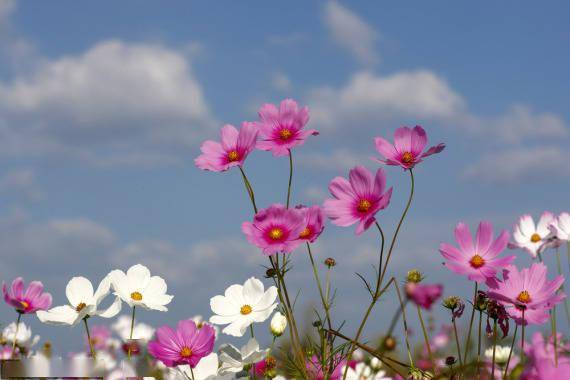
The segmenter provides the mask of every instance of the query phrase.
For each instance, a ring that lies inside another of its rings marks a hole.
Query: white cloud
[[[324,14],[324,21],[332,37],[338,45],[347,50],[360,62],[367,65],[377,63],[379,59],[374,46],[379,37],[378,32],[355,13],[335,1],[330,1],[325,5]]]
[[[276,90],[284,92],[290,91],[292,88],[292,83],[290,79],[287,75],[282,72],[278,71],[273,74],[271,81],[272,81],[272,85]]]
[[[552,146],[543,146],[545,147],[525,148],[517,148],[509,150],[490,153],[482,156],[480,160],[467,168],[464,177],[471,180],[481,180],[494,183],[515,183],[525,181],[529,181],[536,182],[537,180],[560,177],[570,177],[570,154],[567,149],[563,149]]]
[[[22,196],[28,200],[35,201],[42,198],[42,192],[36,182],[35,172],[31,169],[15,169],[4,174],[0,179],[0,193],[12,195]]]
[[[128,157],[125,161],[139,163],[137,157],[148,160],[145,156],[172,155],[172,148],[183,148],[196,143],[215,123],[204,97],[202,89],[195,77],[185,56],[179,52],[159,45],[141,44],[129,44],[116,40],[100,42],[83,54],[44,61],[33,71],[16,77],[9,83],[0,83],[0,109],[5,117],[0,127],[0,135],[5,144],[2,150],[14,155],[56,153],[71,154],[87,161],[107,160],[111,157],[124,156]]]

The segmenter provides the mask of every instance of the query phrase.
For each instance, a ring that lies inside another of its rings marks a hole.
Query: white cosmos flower
[[[269,351],[270,350],[260,350],[258,342],[253,338],[251,338],[246,345],[239,350],[231,344],[227,344],[220,347],[219,353],[219,357],[221,364],[219,371],[219,375],[225,375],[242,371],[243,367],[260,361],[265,358]]]
[[[75,325],[88,316],[99,316],[105,318],[110,318],[115,316],[121,310],[121,300],[117,297],[111,305],[105,310],[99,310],[99,305],[102,301],[110,292],[111,281],[107,275],[101,282],[95,292],[90,281],[84,277],[75,277],[70,280],[66,287],[66,294],[69,304],[55,307],[47,311],[40,310],[36,313],[41,322],[56,325]]]
[[[234,378],[233,374],[227,375],[218,375],[218,356],[216,353],[212,353],[201,359],[194,369],[191,371],[189,365],[181,365],[173,368],[169,368],[165,376],[165,380],[188,380],[188,378],[192,378],[192,372],[194,376],[194,380],[228,380]]]
[[[554,220],[554,215],[549,212],[544,212],[541,216],[536,226],[533,219],[530,215],[524,215],[520,217],[518,222],[514,227],[513,237],[514,243],[510,246],[526,249],[534,258],[541,252],[546,239],[550,234],[549,226]]]
[[[167,311],[166,305],[171,302],[173,295],[166,295],[167,287],[166,282],[160,276],[151,276],[149,269],[141,264],[137,264],[128,269],[126,274],[120,270],[114,270],[109,274],[115,291],[115,295],[119,296],[125,303],[132,307],[140,307],[152,310]]]
[[[39,335],[35,335],[32,339],[32,330],[22,322],[19,323],[19,327],[17,328],[16,324],[17,323],[13,322],[6,326],[2,332],[2,336],[7,342],[13,343],[16,339],[16,344],[21,347],[31,348],[33,346],[39,341],[40,337]],[[15,334],[17,329],[17,335]]]
[[[495,349],[495,362],[499,365],[503,366],[507,363],[510,351],[511,351],[509,346],[501,346],[497,345]],[[492,361],[493,355],[493,348],[491,347],[487,349],[486,349],[484,353],[485,357],[490,361]]]
[[[213,325],[209,322],[205,320],[204,320],[203,316],[199,315],[195,315],[194,317],[190,318],[196,325],[199,329],[203,327],[204,324],[207,324],[213,328],[215,333],[215,337],[217,338],[219,332],[219,328],[218,327]]]
[[[553,235],[560,240],[566,241],[570,241],[570,213],[567,212],[563,212],[550,224],[549,228]]]
[[[130,333],[132,317],[126,315],[122,315],[117,318],[117,320],[111,327],[119,336],[123,341],[130,340]],[[144,323],[136,322],[135,319],[135,324],[133,328],[133,340],[138,340],[143,342],[147,342],[152,339],[154,335],[155,329],[151,326]]]
[[[210,323],[223,325],[229,324],[221,331],[226,334],[239,337],[243,336],[249,326],[255,322],[262,322],[269,318],[271,314],[276,307],[277,290],[275,286],[271,286],[265,292],[263,283],[258,279],[251,277],[242,285],[235,284],[227,288],[224,296],[220,295],[211,298],[210,303],[212,311],[216,314],[210,318]]]
[[[386,375],[385,371],[378,371],[376,372],[363,362],[357,363],[354,369],[349,366],[346,379],[351,380],[391,380],[391,378]],[[345,369],[343,368],[343,374]]]

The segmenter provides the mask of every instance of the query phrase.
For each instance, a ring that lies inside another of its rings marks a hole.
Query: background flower
[[[24,314],[34,313],[39,310],[46,310],[51,306],[52,300],[51,294],[43,291],[43,284],[39,281],[32,281],[24,291],[25,286],[23,278],[19,277],[12,281],[10,289],[8,289],[7,284],[3,283],[2,289],[5,302],[9,305],[15,308],[17,312]]]
[[[260,350],[258,342],[252,337],[245,346],[238,350],[237,348],[230,344],[226,344],[220,347],[219,353],[220,363],[221,361],[219,372],[221,375],[225,375],[242,371],[243,367],[247,365],[252,365],[261,360],[268,354],[269,350]]]
[[[531,215],[524,215],[520,217],[518,222],[514,227],[513,238],[514,242],[509,246],[512,248],[523,248],[535,258],[541,251],[546,239],[550,233],[549,227],[554,220],[554,215],[550,212],[545,211],[541,216],[536,226]]]

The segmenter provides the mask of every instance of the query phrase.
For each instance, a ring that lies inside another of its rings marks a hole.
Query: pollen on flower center
[[[485,263],[485,260],[479,255],[474,255],[469,262],[472,267],[477,269],[478,268],[482,267]]]
[[[288,128],[284,128],[279,131],[280,138],[283,140],[287,140],[291,138],[292,134],[292,133]]]
[[[518,301],[524,303],[528,303],[531,301],[531,297],[528,291],[524,290],[525,291],[520,292],[517,298]]]
[[[534,233],[531,237],[531,239],[530,237],[531,242],[536,243],[540,241],[541,241],[541,237],[538,233]]]
[[[22,309],[27,309],[29,307],[29,303],[25,301],[19,301],[22,307]]]
[[[311,234],[311,229],[308,227],[307,227],[300,233],[299,237],[302,238],[308,238]]]
[[[185,346],[181,349],[180,354],[180,356],[184,358],[188,358],[192,356],[193,352],[192,351],[189,347]]]
[[[402,161],[405,163],[409,163],[413,162],[414,158],[411,152],[405,152],[402,156]]]
[[[357,209],[358,211],[363,213],[369,211],[372,206],[372,204],[369,200],[365,199],[361,199],[358,204]]]
[[[86,304],[82,302],[78,304],[75,309],[78,313],[79,312],[85,308],[86,306]]]
[[[243,305],[240,309],[240,313],[243,315],[247,315],[251,313],[252,312],[252,308],[251,306],[246,304],[247,305]]]
[[[282,238],[283,236],[283,231],[281,228],[275,227],[271,229],[270,229],[268,233],[269,237],[273,240],[278,240]]]
[[[141,301],[143,298],[142,294],[140,292],[134,291],[136,292],[132,292],[130,296],[131,298],[132,299],[136,301]]]
[[[239,153],[235,150],[231,150],[227,155],[227,157],[230,162],[234,162],[239,160]]]

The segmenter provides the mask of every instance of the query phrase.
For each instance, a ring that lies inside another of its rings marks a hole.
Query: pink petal
[[[411,137],[411,152],[414,157],[419,157],[425,147],[427,143],[427,136],[425,130],[421,126],[417,126],[412,130]]]
[[[398,154],[394,146],[382,137],[377,137],[374,139],[377,151],[383,156],[387,159],[396,160],[397,160],[398,156]]]
[[[412,133],[410,128],[406,127],[401,127],[395,130],[394,137],[394,145],[396,149],[399,153],[411,152],[411,135]]]
[[[492,242],[493,236],[493,229],[492,224],[486,221],[482,221],[479,225],[478,229],[476,233],[476,241],[475,252],[482,256],[484,256],[487,252]]]
[[[371,172],[362,166],[357,166],[350,171],[349,176],[350,183],[356,194],[360,197],[366,198],[370,197],[373,186],[373,178]]]
[[[472,237],[468,227],[465,223],[460,223],[456,226],[455,233],[456,240],[464,254],[471,256],[475,253],[473,243]]]

